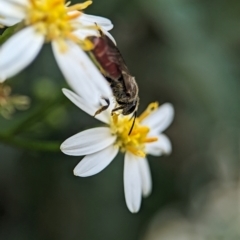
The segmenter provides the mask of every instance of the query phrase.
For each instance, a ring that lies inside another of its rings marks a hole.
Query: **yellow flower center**
[[[118,114],[113,114],[111,123],[110,124],[111,129],[113,134],[117,135],[117,139],[116,144],[120,149],[123,153],[124,152],[128,151],[135,155],[141,157],[146,157],[145,146],[148,142],[149,143],[157,141],[159,139],[156,137],[148,137],[148,134],[150,130],[150,128],[146,126],[141,125],[141,122],[158,108],[158,103],[154,102],[156,103],[151,103],[145,111],[137,118],[136,118],[134,126],[132,131],[130,135],[129,134],[133,121],[129,119],[129,117],[117,115]]]
[[[50,41],[55,40],[59,42],[62,50],[65,50],[64,45],[64,40],[69,39],[80,44],[85,48],[92,48],[89,46],[90,42],[80,41],[72,32],[79,28],[79,23],[76,27],[76,21],[73,25],[73,20],[77,18],[82,14],[82,10],[88,7],[93,1],[87,1],[83,3],[70,6],[69,5],[70,2],[66,3],[65,4],[65,0],[29,0],[30,4],[27,10],[27,16],[25,21],[26,25],[31,25],[35,26],[38,32],[45,35],[46,41]]]

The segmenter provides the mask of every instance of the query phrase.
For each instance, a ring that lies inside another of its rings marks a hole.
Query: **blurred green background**
[[[157,101],[161,103],[170,102],[174,105],[176,114],[173,123],[166,132],[173,144],[173,153],[166,157],[148,157],[152,173],[153,189],[151,196],[143,200],[140,212],[136,214],[130,214],[125,204],[123,189],[123,158],[121,154],[102,172],[92,177],[80,178],[74,176],[72,170],[82,158],[67,156],[59,152],[46,152],[24,149],[4,143],[0,143],[0,239],[9,240],[76,240],[104,240],[108,239],[121,240],[144,240],[207,239],[236,240],[240,239],[240,190],[239,186],[240,167],[239,154],[240,140],[239,136],[240,64],[240,2],[233,0],[134,0],[98,0],[85,12],[110,18],[115,26],[111,32],[114,36],[132,74],[136,77],[140,90],[140,113],[150,102]],[[25,140],[45,140],[61,142],[72,135],[85,129],[100,125],[97,121],[80,110],[67,100],[61,92],[61,88],[67,86],[56,64],[49,45],[45,45],[37,59],[25,70],[7,82],[13,88],[12,92],[30,96],[32,102],[29,110],[15,113],[9,121],[0,117],[0,135],[10,131],[24,144]],[[27,118],[31,119],[25,124]]]

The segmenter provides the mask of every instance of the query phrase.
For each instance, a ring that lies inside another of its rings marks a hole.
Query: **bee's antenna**
[[[135,116],[137,115],[135,113],[137,112],[134,112],[129,120],[130,122],[134,117]]]
[[[133,129],[135,122],[137,114],[137,112],[135,111],[130,120],[133,118],[133,122],[130,130],[128,134],[129,135],[130,135]]]
[[[95,24],[100,35],[101,36],[103,36],[103,33],[101,29],[95,21]]]

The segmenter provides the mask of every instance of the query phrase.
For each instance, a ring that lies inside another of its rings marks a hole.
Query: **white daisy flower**
[[[161,133],[173,122],[174,110],[172,104],[166,103],[159,107],[157,103],[151,103],[148,107],[136,120],[130,136],[129,131],[133,122],[129,120],[129,116],[117,115],[118,114],[111,115],[111,107],[95,117],[108,125],[105,127],[99,127],[83,131],[69,138],[61,144],[61,150],[64,154],[75,156],[85,156],[75,168],[74,173],[76,176],[85,177],[97,174],[110,164],[119,151],[125,153],[124,168],[124,188],[126,203],[129,210],[133,213],[138,212],[141,204],[142,195],[145,197],[151,193],[152,186],[151,175],[146,155],[149,154],[156,156],[160,156],[164,154],[170,154],[172,150],[171,143],[167,136]],[[93,116],[95,112],[100,108],[89,99],[86,100],[69,90],[63,88],[63,93],[77,106],[84,111]]]
[[[94,95],[89,88],[89,84],[86,84],[86,81],[90,81],[92,85],[95,84],[98,88],[102,88],[100,82],[105,81],[95,66],[83,50],[91,50],[93,44],[86,38],[89,36],[99,36],[99,28],[105,34],[112,37],[108,32],[113,26],[110,20],[102,17],[84,14],[82,10],[88,7],[93,1],[88,1],[70,6],[70,2],[65,3],[65,0],[0,0],[0,15],[3,22],[8,19],[8,25],[10,25],[10,20],[14,21],[21,22],[24,27],[7,40],[0,48],[0,79],[4,80],[13,76],[29,65],[35,58],[41,49],[44,42],[51,42],[54,55],[59,66],[64,76],[71,87],[75,88],[75,85],[80,85],[79,92],[80,95],[87,98]],[[109,89],[105,88],[107,94],[111,93]]]

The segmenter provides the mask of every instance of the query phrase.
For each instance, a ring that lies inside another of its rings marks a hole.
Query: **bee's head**
[[[139,103],[139,96],[137,99],[129,103],[123,108],[122,113],[124,115],[128,115],[137,111]]]

